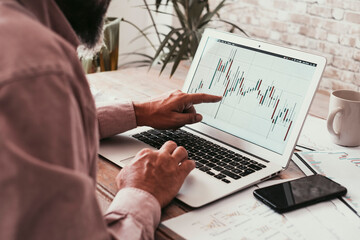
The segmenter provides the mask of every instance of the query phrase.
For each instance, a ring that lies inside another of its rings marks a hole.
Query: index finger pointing
[[[186,99],[188,103],[189,102],[194,104],[205,103],[217,102],[220,101],[222,98],[222,96],[211,95],[209,94],[199,93],[196,93],[192,94],[188,94]]]

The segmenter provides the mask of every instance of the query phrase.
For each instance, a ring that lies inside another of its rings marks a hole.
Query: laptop
[[[101,141],[99,154],[122,167],[128,164],[141,148],[158,148],[166,141],[170,139],[185,147],[189,153],[189,158],[195,160],[197,167],[189,174],[176,197],[190,207],[200,207],[252,185],[275,176],[288,167],[294,148],[326,63],[326,59],[323,57],[243,37],[230,33],[212,29],[206,29],[202,37],[185,81],[182,91],[188,93],[205,93],[224,96],[219,103],[205,103],[195,106],[197,112],[202,113],[203,119],[200,123],[185,126],[175,131],[170,130],[162,131],[145,127],[140,127],[105,140]]]

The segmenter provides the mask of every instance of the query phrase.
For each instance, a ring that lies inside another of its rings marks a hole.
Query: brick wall
[[[360,91],[360,0],[235,0],[228,1],[229,5],[223,8],[220,13],[222,17],[235,22],[245,30],[251,38],[259,39],[321,55],[327,58],[327,65],[320,86],[321,89],[355,89]],[[211,7],[215,6],[221,1],[217,0],[210,0]]]

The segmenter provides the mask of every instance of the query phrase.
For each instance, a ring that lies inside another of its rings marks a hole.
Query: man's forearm
[[[128,101],[129,102],[125,102],[109,106],[105,106],[97,108],[97,116],[99,128],[100,139],[112,136],[117,134],[137,127],[134,109],[132,102]]]

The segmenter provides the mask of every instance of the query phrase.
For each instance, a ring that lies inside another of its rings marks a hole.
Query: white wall
[[[143,28],[150,25],[151,21],[147,11],[142,8],[143,4],[143,0],[112,0],[106,16],[113,17],[123,18],[136,24],[138,27]],[[139,32],[133,27],[126,23],[122,22],[120,25],[119,62],[121,64],[135,59],[135,56],[125,57],[120,54],[136,51],[134,50],[140,49],[146,46],[146,41],[144,37],[141,37],[133,41],[134,38],[139,35]],[[162,23],[171,24],[172,20],[171,16],[162,14],[153,13],[156,23]],[[150,48],[146,48],[148,49],[142,50],[142,52],[150,55],[154,55],[154,51]],[[156,0],[147,0],[149,4],[154,4]],[[152,38],[152,42],[158,43],[157,38]],[[167,7],[164,11],[171,11],[171,7]]]
[[[360,0],[244,0],[234,0],[231,5],[222,9],[220,15],[237,23],[250,35],[250,37],[273,42],[280,45],[301,49],[312,53],[321,55],[327,58],[327,64],[320,84],[320,88],[329,90],[344,89],[356,89],[360,91]],[[222,0],[211,0],[210,3],[213,7]]]

